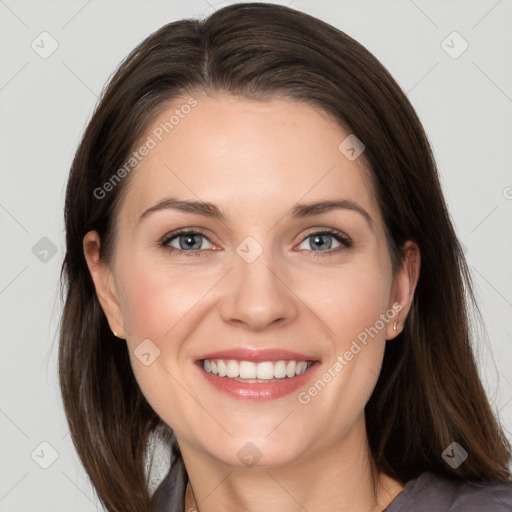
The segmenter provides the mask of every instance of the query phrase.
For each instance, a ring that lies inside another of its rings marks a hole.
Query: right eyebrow
[[[154,212],[166,209],[174,209],[185,212],[204,216],[221,220],[226,220],[225,216],[217,206],[212,203],[198,201],[182,200],[172,197],[168,197],[158,202],[143,212],[139,218],[139,222]]]

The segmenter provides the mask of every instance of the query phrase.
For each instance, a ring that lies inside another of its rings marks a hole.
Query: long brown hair
[[[186,94],[225,92],[246,98],[263,99],[275,96],[306,102],[332,115],[341,127],[356,135],[366,146],[364,156],[386,227],[388,246],[395,270],[402,260],[401,248],[406,240],[414,240],[421,250],[422,264],[413,304],[402,333],[387,345],[381,374],[365,410],[370,447],[377,468],[404,482],[427,470],[458,480],[509,479],[510,446],[490,406],[477,371],[471,345],[470,314],[476,307],[468,268],[443,197],[431,148],[417,115],[402,90],[378,60],[360,44],[341,31],[313,17],[280,5],[254,3],[233,5],[220,9],[204,20],[188,19],[170,23],[153,33],[128,55],[110,80],[79,144],[70,172],[65,201],[66,251],[61,274],[61,288],[65,301],[60,330],[59,373],[62,396],[73,442],[99,497],[109,511],[140,512],[151,510],[147,466],[150,439],[158,432],[170,432],[144,398],[133,375],[126,345],[113,336],[100,305],[84,257],[82,239],[89,230],[98,230],[102,241],[100,257],[108,264],[114,248],[116,215],[130,176],[124,178],[101,197],[97,192],[126,161],[157,112],[174,98]],[[455,470],[446,464],[440,454],[455,440],[469,453],[469,458]]]

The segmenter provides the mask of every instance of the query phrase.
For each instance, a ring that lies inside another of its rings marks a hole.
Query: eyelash
[[[201,249],[187,251],[175,248],[168,245],[173,239],[186,235],[200,235],[207,239],[211,243],[212,243],[206,235],[204,231],[199,228],[197,229],[181,229],[168,234],[161,240],[160,245],[163,248],[174,254],[187,257],[194,256],[208,256],[207,250]],[[330,235],[337,241],[343,245],[337,248],[324,251],[305,250],[306,252],[311,253],[314,258],[328,256],[352,247],[353,243],[352,240],[339,231],[332,228],[326,228],[320,231],[313,231],[309,233],[301,240],[300,244],[309,238],[315,235]]]

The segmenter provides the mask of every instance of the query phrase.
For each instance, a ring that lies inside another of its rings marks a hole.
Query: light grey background
[[[65,185],[72,157],[103,86],[122,58],[142,39],[167,22],[186,17],[203,17],[228,3],[211,0],[178,1],[30,1],[0,0],[0,160],[1,164],[0,219],[2,242],[0,273],[0,323],[1,327],[0,390],[0,511],[91,511],[101,509],[73,448],[62,409],[56,376],[57,326],[61,308],[58,298],[58,276],[64,253],[63,206]],[[512,0],[450,1],[443,0],[339,1],[287,0],[286,4],[316,16],[347,32],[374,53],[402,86],[419,115],[433,145],[449,207],[472,270],[490,339],[478,340],[476,350],[489,399],[512,440],[512,101]],[[51,49],[49,36],[38,36],[45,30],[58,42],[58,49],[45,60],[31,48],[32,41],[43,51]],[[457,31],[470,47],[454,59],[444,50],[458,54],[464,42],[451,32]],[[39,466],[52,461],[52,448],[59,456],[46,470]],[[43,252],[54,244],[55,254]]]

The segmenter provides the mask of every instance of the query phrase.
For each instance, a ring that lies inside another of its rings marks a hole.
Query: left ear
[[[388,323],[386,330],[386,339],[390,340],[396,337],[402,330],[413,300],[415,289],[419,278],[421,259],[421,254],[418,245],[409,239],[403,246],[404,260],[402,266],[397,272],[393,280],[393,291],[389,308],[398,312]],[[398,303],[401,309],[398,311]]]

